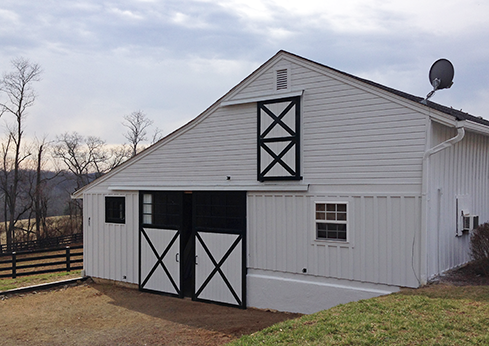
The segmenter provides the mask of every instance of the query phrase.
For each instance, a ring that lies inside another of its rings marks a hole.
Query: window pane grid
[[[105,223],[125,223],[125,197],[115,197],[105,196]]]
[[[316,225],[316,238],[318,239],[342,241],[347,241],[347,203],[316,203],[315,207]]]
[[[152,194],[144,194],[143,197],[143,224],[152,224],[153,222],[153,198]]]

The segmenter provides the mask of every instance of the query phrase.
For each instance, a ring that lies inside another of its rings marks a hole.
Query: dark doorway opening
[[[140,220],[139,269],[140,273],[139,286],[141,290],[174,295],[180,297],[190,297],[194,300],[209,301],[246,308],[246,192],[218,191],[140,191]]]
[[[183,204],[181,242],[182,259],[181,282],[181,292],[184,297],[192,297],[194,292],[193,293],[194,282],[193,277],[195,248],[194,237],[192,234],[192,192],[184,192],[183,197]]]

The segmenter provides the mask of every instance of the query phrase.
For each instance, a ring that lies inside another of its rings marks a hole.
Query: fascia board
[[[220,106],[222,107],[234,105],[244,104],[277,99],[280,98],[286,98],[291,97],[302,96],[305,90],[299,90],[295,91],[281,93],[267,94],[265,95],[261,94],[257,94],[256,96],[240,99],[235,99],[221,102]]]
[[[466,120],[462,123],[465,125],[463,125],[466,130],[477,133],[487,136],[489,136],[489,129],[488,127],[483,125],[469,120]]]
[[[161,184],[155,185],[142,184],[134,185],[113,185],[108,187],[108,191],[145,191],[143,190],[152,191],[268,191],[291,192],[307,192],[309,188],[309,184],[267,184],[249,183],[237,184],[207,183],[197,183],[193,182],[185,183],[168,183],[162,182]]]

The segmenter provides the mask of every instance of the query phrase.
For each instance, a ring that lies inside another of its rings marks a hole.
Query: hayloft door
[[[269,180],[301,180],[300,161],[300,97],[293,97],[281,99],[257,102],[258,116],[258,151],[257,155],[258,161],[258,180],[263,182]]]

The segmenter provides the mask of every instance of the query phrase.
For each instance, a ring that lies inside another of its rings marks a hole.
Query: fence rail
[[[28,251],[44,249],[57,248],[61,246],[82,243],[83,241],[83,233],[78,233],[70,235],[62,236],[22,242],[12,243],[9,248],[7,244],[2,244],[0,249],[0,253],[9,253],[23,251]]]
[[[14,252],[10,254],[6,254],[0,255],[0,278],[15,278],[19,276],[67,271],[83,269],[83,264],[78,264],[83,262],[83,245],[68,246],[55,249],[19,252]],[[35,256],[38,254],[45,254],[40,256]],[[56,260],[61,258],[64,260]]]

